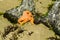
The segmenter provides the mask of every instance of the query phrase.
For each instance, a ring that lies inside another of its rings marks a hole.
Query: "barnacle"
[[[21,25],[29,21],[33,24],[34,24],[34,19],[32,13],[29,11],[24,11],[22,16],[18,19],[18,23],[22,24]]]

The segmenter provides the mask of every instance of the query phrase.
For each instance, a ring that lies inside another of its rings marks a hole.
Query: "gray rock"
[[[22,16],[23,11],[27,10],[32,11],[34,10],[34,1],[32,0],[22,0],[21,6],[20,4],[18,7],[14,8],[11,9],[6,11],[4,15],[4,17],[11,21],[11,22],[15,22],[16,23],[18,19],[19,17],[20,19],[21,14]]]
[[[56,1],[54,5],[48,15],[48,18],[49,22],[53,27],[53,29],[56,33],[60,35],[60,1]]]
[[[49,11],[47,16],[46,17],[42,17],[40,16],[35,22],[36,24],[37,22],[37,24],[41,22],[42,23],[48,27],[52,28],[51,27],[52,27],[53,31],[54,30],[56,34],[60,35],[60,1],[58,0],[57,0],[52,7],[50,11]],[[38,21],[38,19],[39,19],[39,20]]]
[[[60,35],[60,1],[56,1],[52,8],[49,12],[47,17],[43,18],[44,19],[41,18],[42,23],[45,23],[43,24],[50,26],[48,24],[50,24],[55,32],[56,34]],[[47,19],[48,19],[48,20],[47,21]],[[48,22],[49,23],[47,23],[47,22]]]

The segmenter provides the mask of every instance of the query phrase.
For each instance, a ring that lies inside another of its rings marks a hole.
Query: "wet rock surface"
[[[54,31],[59,35],[60,35],[60,25],[59,27],[60,23],[60,7],[59,9],[60,5],[60,1],[56,1],[54,6],[52,7],[51,11],[50,11],[48,16],[49,22],[52,26]]]
[[[1,36],[2,40],[18,40],[20,36],[20,38],[21,38],[25,36],[26,35],[30,36],[35,32],[30,31],[29,33],[27,30],[23,29],[20,27],[16,25],[17,26],[8,25],[10,26],[8,26],[4,28],[4,32],[2,32]]]
[[[37,24],[42,23],[48,27],[52,28],[54,30],[56,34],[60,35],[60,1],[56,1],[49,12],[48,11],[48,15],[45,17],[39,16],[39,13],[38,16],[40,17],[36,18],[35,16],[36,20],[35,18],[35,24]],[[36,14],[36,16],[37,16],[37,15]]]
[[[2,40],[45,40],[46,38],[52,39],[52,38],[49,38],[49,37],[54,37],[55,35],[54,35],[54,32],[51,31],[51,30],[49,30],[50,29],[45,26],[43,24],[42,25],[40,25],[40,22],[43,23],[46,25],[46,24],[48,24],[46,19],[44,18],[44,19],[41,19],[41,17],[37,19],[35,22],[36,22],[36,24],[38,23],[39,25],[31,25],[31,24],[29,25],[28,23],[26,25],[24,25],[24,28],[20,28],[20,26],[19,27],[18,26],[12,26],[10,25],[10,26],[5,26],[5,25],[9,25],[9,23],[8,23],[10,21],[6,22],[5,18],[0,18],[1,20],[0,20],[0,23],[1,25],[0,25],[1,27],[4,26],[5,28],[3,28],[5,30],[3,31],[1,36],[2,37]],[[13,10],[15,10],[15,9],[12,9],[8,11],[7,13],[9,13],[9,11],[11,11],[11,13],[13,13],[14,16],[14,13],[15,11],[14,12],[12,12]],[[40,4],[38,2],[40,2],[41,3],[39,0],[36,5],[38,7],[37,4]],[[11,20],[13,19],[13,17],[15,17],[13,16]],[[42,4],[44,3],[45,4],[45,2],[42,3]],[[9,19],[12,17],[9,17]],[[17,13],[16,15],[18,15]],[[39,8],[37,10],[40,11],[38,10]],[[1,29],[0,30],[2,31]],[[46,2],[47,3],[47,1]],[[16,22],[16,20],[15,21]],[[53,39],[54,40],[54,38]],[[12,11],[11,11],[12,10]],[[17,12],[17,11],[16,11]],[[38,21],[37,21],[38,20]],[[48,25],[49,26],[49,25]],[[6,33],[7,32],[7,33]]]
[[[41,20],[43,24],[47,25],[46,24],[48,25],[49,23],[51,27],[52,25],[52,28],[55,32],[56,34],[60,35],[60,1],[56,1],[52,7],[52,8],[49,12],[47,17],[46,17]],[[48,23],[47,24],[47,22],[48,22]]]
[[[20,34],[18,33],[22,33],[26,30],[21,29],[19,26],[14,26],[10,25],[4,28],[4,33],[3,31],[1,35],[2,39],[3,40],[17,40],[18,37],[16,37]]]
[[[9,21],[17,23],[18,18],[20,18],[21,14],[22,16],[23,11],[27,10],[32,11],[34,10],[34,1],[32,0],[22,0],[21,5],[17,6],[19,7],[13,8],[11,9],[6,11],[4,15],[4,17],[8,19]]]
[[[2,40],[37,40],[38,39],[38,40],[45,40],[45,38],[47,38],[47,37],[55,37],[53,32],[49,32],[48,28],[42,28],[43,26],[41,27],[34,25],[32,27],[31,24],[28,24],[28,26],[26,26],[27,24],[24,25],[24,26],[20,27],[20,26],[17,26],[15,25],[15,26],[10,25],[4,28],[4,30],[1,35]],[[46,29],[43,31],[43,29]],[[11,30],[11,31],[8,31],[8,30]],[[50,33],[53,33],[52,35]],[[46,35],[49,35],[49,36],[46,36]],[[44,34],[43,32],[45,32]],[[7,35],[6,33],[8,33]],[[43,37],[45,35],[45,37]],[[42,25],[42,24],[41,24]],[[29,26],[29,27],[28,27]],[[17,28],[16,27],[17,27]],[[16,29],[15,29],[16,28]],[[47,30],[47,31],[46,30]],[[46,31],[46,32],[45,31]],[[48,33],[47,33],[48,32]],[[50,34],[50,35],[49,34]],[[43,38],[42,38],[43,37]]]

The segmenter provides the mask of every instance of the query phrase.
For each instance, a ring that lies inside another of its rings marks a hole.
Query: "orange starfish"
[[[33,24],[34,24],[34,19],[32,13],[29,11],[24,11],[22,16],[18,19],[18,23],[22,25],[23,24],[29,21]]]

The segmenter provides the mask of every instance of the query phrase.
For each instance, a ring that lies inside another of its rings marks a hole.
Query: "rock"
[[[21,14],[22,16],[23,11],[27,10],[32,11],[34,10],[34,1],[32,0],[22,0],[21,6],[20,4],[18,7],[14,8],[11,9],[6,11],[4,15],[4,17],[8,19],[9,21],[17,23],[18,18],[20,18]]]
[[[48,18],[49,22],[52,26],[54,31],[55,31],[56,34],[60,35],[60,1],[56,1],[50,12],[48,14]]]
[[[20,27],[16,25],[14,26],[10,25],[6,27],[5,26],[4,30],[1,35],[2,40],[17,40],[19,34],[24,32],[25,30]]]
[[[48,27],[52,27],[52,28],[55,32],[56,34],[60,35],[60,1],[56,1],[49,12],[48,11],[48,15],[46,17],[42,17],[38,18],[41,20],[38,20],[38,22],[37,21],[36,19],[35,23],[39,23],[41,22],[42,23]]]
[[[43,22],[46,26],[46,24],[49,26],[48,24],[50,24],[50,27],[51,25],[56,34],[60,35],[60,1],[56,1],[52,8],[49,12],[47,17],[46,17],[42,19],[41,17],[42,24]],[[48,23],[47,24],[47,22],[48,22]]]

